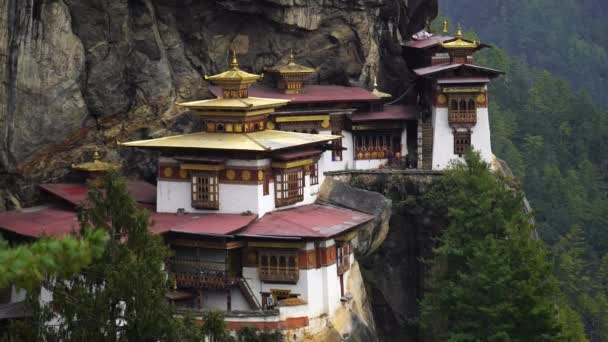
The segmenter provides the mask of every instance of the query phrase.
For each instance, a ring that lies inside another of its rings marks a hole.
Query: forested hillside
[[[601,30],[608,28],[602,13],[608,13],[608,3],[592,0],[569,0],[556,3],[542,0],[484,1],[483,6],[472,0],[444,0],[441,8],[453,21],[462,21],[466,29],[476,32],[482,41],[504,49],[489,49],[477,55],[477,63],[504,70],[508,74],[494,82],[490,89],[493,150],[498,157],[507,161],[519,179],[536,213],[539,235],[553,249],[554,271],[561,284],[563,304],[577,313],[566,311],[560,317],[574,325],[579,318],[585,323],[587,339],[594,341],[608,341],[608,217],[608,113],[605,106],[608,101],[603,95],[608,84],[608,37]]]
[[[550,0],[486,0],[482,2],[474,0],[440,0],[440,10],[455,21],[462,22],[464,28],[476,31],[483,41],[489,42],[507,50],[510,54],[526,61],[531,65],[545,69],[570,81],[576,89],[582,88],[589,92],[595,100],[604,105],[608,105],[608,97],[604,96],[605,90],[608,85],[608,40],[606,16],[608,15],[608,2],[601,0],[562,0],[557,2]]]

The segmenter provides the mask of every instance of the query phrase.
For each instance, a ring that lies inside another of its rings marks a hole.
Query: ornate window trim
[[[219,210],[219,178],[217,172],[193,172],[191,179],[191,204],[193,208],[200,209],[204,209]]]
[[[281,207],[297,203],[304,200],[305,175],[305,171],[303,167],[295,167],[297,168],[278,169],[274,173],[275,177],[274,181],[275,185],[275,207]]]
[[[453,131],[454,141],[454,154],[460,156],[464,155],[467,150],[471,148],[472,144],[471,143],[471,133],[470,129],[465,131]]]

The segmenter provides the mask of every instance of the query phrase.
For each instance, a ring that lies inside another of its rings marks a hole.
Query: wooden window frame
[[[310,185],[318,185],[319,183],[319,175],[318,162],[314,162],[311,166],[310,173]]]
[[[191,179],[191,204],[193,208],[200,209],[219,210],[219,176],[217,172],[197,172],[192,174]]]
[[[260,250],[258,253],[258,273],[261,281],[272,283],[297,283],[299,276],[299,269],[298,250]]]
[[[342,142],[343,138],[342,138],[338,140],[334,140],[332,143],[332,161],[343,161],[343,149],[342,151],[343,144]],[[330,133],[333,135],[342,135],[342,132],[337,130]]]
[[[476,124],[477,120],[477,104],[474,95],[469,94],[465,95],[450,95],[448,109],[448,120],[451,125],[457,124],[458,125],[472,125]]]
[[[350,247],[349,242],[342,243],[336,244],[336,257],[337,271],[338,275],[342,275],[347,272],[350,268]]]
[[[454,154],[460,156],[464,155],[468,149],[470,149],[472,145],[471,142],[471,130],[465,131],[454,131],[453,135],[454,137]]]
[[[275,192],[275,207],[281,207],[286,206],[300,202],[304,200],[305,176],[305,170],[301,166],[296,168],[282,169],[274,171],[275,177],[274,176]]]

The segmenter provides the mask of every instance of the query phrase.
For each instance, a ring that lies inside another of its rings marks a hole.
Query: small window
[[[334,140],[332,143],[332,161],[342,161],[343,159],[342,143],[342,139],[338,139],[340,140]],[[341,131],[332,131],[332,135],[341,135]]]
[[[310,176],[310,183],[311,185],[315,185],[319,184],[319,179],[318,172],[319,174],[318,167],[318,162],[316,162],[311,165]]]
[[[454,99],[452,101],[451,99],[451,104],[450,106],[451,110],[456,111],[458,110],[458,101]]]
[[[455,132],[454,135],[454,154],[461,156],[469,149],[471,148],[471,134],[470,130],[465,132]]]
[[[219,202],[218,179],[217,173],[197,173],[192,178],[192,207],[199,209],[219,209]]]
[[[471,112],[475,112],[476,110],[476,104],[475,100],[471,99],[468,102],[468,111]]]
[[[293,168],[291,169],[278,170],[275,174],[275,203],[276,207],[285,206],[299,202],[303,200],[304,176],[304,168]]]
[[[263,196],[268,196],[270,191],[270,177],[269,172],[264,172],[263,187]]]

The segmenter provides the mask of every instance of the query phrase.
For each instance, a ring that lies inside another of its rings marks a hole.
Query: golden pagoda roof
[[[120,168],[120,164],[102,161],[99,154],[99,152],[97,149],[94,151],[93,158],[94,160],[91,162],[87,162],[79,164],[72,164],[72,169],[80,171],[91,172],[106,172]]]
[[[246,133],[209,133],[205,132],[159,138],[122,143],[120,145],[129,147],[152,148],[180,148],[203,149],[230,150],[241,151],[271,151],[311,144],[333,141],[341,138],[341,136],[313,134],[291,132],[271,130]]]
[[[263,76],[246,72],[240,69],[239,66],[235,50],[232,50],[233,54],[232,61],[230,65],[230,69],[226,71],[216,75],[210,76],[205,75],[205,79],[213,82],[219,85],[224,84],[244,83],[245,84],[249,83],[249,84],[253,83]]]
[[[290,53],[289,60],[288,64],[267,68],[265,69],[266,71],[281,74],[312,74],[316,72],[316,69],[304,66],[296,63],[295,60],[295,56],[292,48]]]
[[[463,39],[463,35],[461,26],[459,23],[456,34],[455,39],[447,42],[439,42],[440,46],[446,49],[477,49],[482,44],[478,41],[472,41]]]
[[[392,96],[391,94],[380,91],[378,88],[377,78],[375,76],[374,79],[373,89],[371,93],[375,96],[381,98],[392,98]]]
[[[245,98],[219,98],[179,103],[176,105],[192,109],[213,110],[217,109],[234,110],[242,111],[245,110],[251,111],[252,110],[278,107],[287,104],[290,100],[253,97],[249,97]]]

